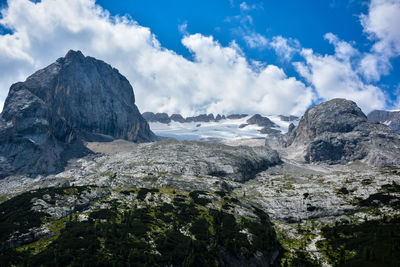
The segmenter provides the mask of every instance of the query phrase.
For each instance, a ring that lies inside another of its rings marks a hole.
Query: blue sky
[[[342,97],[355,100],[366,113],[374,109],[400,109],[400,32],[397,28],[400,23],[400,0],[377,0],[363,1],[347,0],[261,1],[257,0],[239,1],[234,0],[172,1],[152,0],[147,1],[77,0],[45,0],[32,2],[27,0],[0,0],[1,15],[0,30],[0,66],[4,73],[0,75],[0,104],[4,99],[11,83],[24,79],[34,71],[49,64],[72,48],[104,60],[119,69],[133,84],[137,104],[142,111],[177,112],[189,115],[207,112],[231,113],[236,112],[301,114],[310,105],[336,97]]]
[[[96,1],[113,15],[122,14],[128,14],[141,25],[151,28],[164,47],[171,49],[190,59],[192,54],[181,43],[182,33],[179,29],[180,25],[187,24],[187,33],[200,33],[204,35],[211,35],[223,45],[227,45],[234,39],[243,50],[247,58],[265,62],[283,67],[288,74],[299,77],[290,62],[282,61],[271,48],[264,47],[250,48],[242,37],[252,32],[258,33],[268,38],[276,36],[281,36],[298,40],[303,47],[311,48],[316,52],[322,54],[334,54],[334,47],[322,37],[329,32],[333,33],[343,40],[352,43],[360,52],[368,52],[373,43],[363,31],[359,16],[368,12],[368,1],[342,0],[311,0],[251,1],[220,0],[186,1],[180,0],[166,1],[160,0],[138,1],[125,1],[100,0]],[[392,70],[388,75],[384,75],[377,84],[387,92],[391,100],[395,101],[400,80],[400,58],[391,59]],[[246,19],[247,16],[251,17],[251,22]],[[248,8],[243,9],[243,2]],[[389,107],[395,103],[390,103]]]

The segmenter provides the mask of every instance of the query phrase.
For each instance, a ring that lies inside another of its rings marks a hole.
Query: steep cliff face
[[[151,141],[156,138],[134,104],[135,100],[132,88],[127,79],[109,65],[99,60],[89,57],[85,57],[81,52],[69,51],[65,57],[59,59],[54,63],[28,77],[26,81],[17,83],[11,86],[3,111],[0,117],[0,178],[14,173],[37,174],[58,172],[70,156],[86,154],[87,150],[82,144],[83,139],[119,138],[137,142]]]
[[[295,148],[304,150],[304,159],[308,162],[347,163],[356,160],[362,160],[374,166],[400,166],[400,137],[396,134],[387,126],[376,122],[369,121],[362,111],[354,102],[343,99],[334,99],[315,106],[307,110],[296,128],[287,134],[287,145]]]
[[[64,58],[60,58],[54,63],[30,76],[24,83],[16,85],[25,88],[45,102],[52,112],[56,113],[72,127],[86,133],[107,135],[117,138],[138,142],[152,141],[155,137],[148,125],[141,115],[136,106],[133,90],[128,80],[114,68],[104,62],[91,57],[86,57],[79,51],[70,50]]]
[[[50,173],[59,171],[66,159],[66,147],[73,147],[80,151],[81,156],[87,152],[83,145],[76,138],[76,132],[62,119],[57,114],[53,114],[49,107],[39,98],[24,88],[22,84],[17,84],[12,86],[6,101],[4,110],[1,115],[0,134],[0,178],[13,173],[24,173],[31,174]]]

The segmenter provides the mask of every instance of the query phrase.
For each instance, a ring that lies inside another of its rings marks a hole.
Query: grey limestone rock
[[[106,135],[116,138],[139,142],[155,140],[155,136],[150,130],[147,122],[143,119],[136,106],[133,90],[128,80],[114,68],[102,61],[91,57],[86,57],[79,51],[70,50],[64,58],[60,58],[54,63],[30,76],[24,83],[17,85],[25,88],[42,100],[52,112],[63,118],[67,124],[81,132]]]
[[[138,142],[155,140],[156,136],[151,132],[147,123],[140,114],[136,106],[132,88],[127,79],[116,70],[104,62],[91,57],[85,57],[81,52],[70,50],[64,58],[60,58],[54,63],[28,77],[25,82],[20,82],[12,85],[4,105],[3,111],[0,116],[0,178],[13,173],[21,173],[34,175],[44,173],[55,173],[61,170],[68,158],[86,155],[89,151],[82,145],[82,140],[99,136],[104,139],[119,138]]]
[[[278,126],[269,119],[269,118],[261,116],[262,115],[256,114],[254,115],[246,121],[248,124],[252,125],[257,124],[258,126],[267,127],[276,127]]]
[[[154,114],[153,112],[144,112],[142,115],[145,120],[149,122],[158,122],[167,124],[171,122],[171,120],[168,115],[167,113],[158,113]]]
[[[373,166],[400,166],[400,137],[392,131],[388,126],[375,122],[369,121],[362,111],[354,102],[343,99],[334,99],[315,106],[307,110],[296,128],[288,133],[287,140],[288,146],[304,150],[304,158],[306,162],[326,162],[332,164],[340,163],[345,164],[357,160],[362,160]]]
[[[170,117],[171,120],[174,121],[182,123],[186,122],[185,121],[185,119],[181,116],[183,115],[177,114],[172,114]]]

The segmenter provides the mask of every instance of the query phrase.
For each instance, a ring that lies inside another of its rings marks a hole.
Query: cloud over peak
[[[134,88],[138,105],[141,110],[161,111],[171,113],[177,112],[188,115],[204,112],[227,113],[231,112],[300,114],[312,103],[313,95],[312,90],[301,82],[292,77],[287,77],[283,70],[275,66],[248,61],[238,45],[234,42],[227,46],[223,46],[212,37],[199,34],[185,34],[181,43],[192,53],[194,60],[189,60],[163,47],[148,27],[143,27],[131,18],[126,16],[112,16],[92,0],[43,0],[37,4],[26,0],[10,0],[7,8],[2,10],[3,17],[0,24],[12,30],[12,34],[0,35],[0,68],[6,70],[0,74],[0,97],[3,102],[11,83],[25,78],[39,68],[45,67],[70,49],[79,49],[86,55],[94,56],[107,62],[119,69],[130,81]]]

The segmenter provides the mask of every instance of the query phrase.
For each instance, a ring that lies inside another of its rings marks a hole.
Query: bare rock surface
[[[369,121],[362,111],[354,102],[343,99],[334,99],[315,106],[307,110],[301,119],[298,126],[289,133],[287,139],[287,145],[303,156],[306,162],[326,162],[332,164],[346,164],[353,161],[360,160],[374,166],[400,166],[400,137],[391,130],[388,126],[375,122]]]
[[[90,152],[82,145],[82,140],[95,140],[110,141],[115,138],[119,138],[137,142],[151,141],[156,139],[155,135],[151,132],[147,123],[140,114],[135,104],[135,100],[132,88],[127,79],[116,70],[104,62],[91,57],[86,57],[79,51],[70,50],[64,58],[60,58],[54,63],[28,77],[25,82],[20,82],[12,85],[0,116],[0,178],[13,174],[26,174],[33,175],[60,172],[71,157],[81,157]]]
[[[68,125],[82,132],[107,135],[117,138],[135,141],[153,141],[154,137],[147,124],[136,107],[134,93],[129,81],[114,68],[102,61],[91,57],[86,57],[79,51],[70,50],[64,58],[60,58],[54,63],[28,77],[25,82],[14,85],[13,87],[24,88],[42,100],[52,112],[63,118]]]

